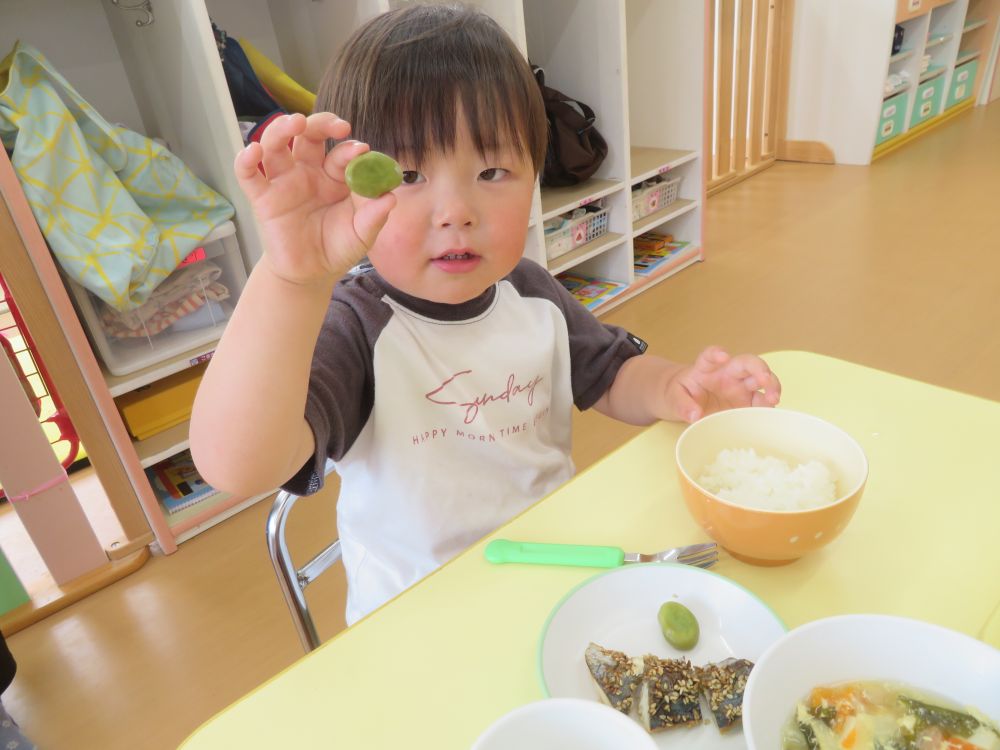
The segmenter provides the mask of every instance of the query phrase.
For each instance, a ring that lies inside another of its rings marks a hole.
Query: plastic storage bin
[[[911,118],[911,128],[933,117],[940,111],[944,84],[944,76],[938,76],[920,85],[916,91],[914,108]]]
[[[118,397],[116,403],[129,433],[138,440],[144,440],[190,419],[194,398],[207,365],[203,363],[166,377]]]
[[[558,217],[565,222],[557,228],[547,229],[545,233],[546,254],[548,259],[553,259],[606,234],[608,230],[608,209],[595,204],[580,208]]]
[[[904,92],[884,101],[883,104],[876,136],[876,146],[901,134],[904,126],[909,94]]]
[[[228,290],[228,297],[224,300],[205,303],[195,311],[177,318],[175,322],[158,330],[155,324],[137,335],[117,336],[113,333],[117,327],[102,320],[102,314],[106,314],[107,305],[80,285],[69,279],[64,279],[93,345],[108,371],[113,375],[120,376],[160,363],[177,355],[218,339],[246,282],[246,272],[232,222],[226,221],[205,238],[200,248],[189,256],[199,258],[198,263],[214,263],[221,271],[216,281]],[[204,302],[206,296],[202,294],[199,301]]]
[[[956,105],[973,95],[972,94],[978,68],[978,60],[973,60],[956,68],[953,74],[946,105],[946,109]]]
[[[635,221],[664,208],[674,202],[678,196],[679,187],[682,177],[678,176],[670,178],[664,178],[658,182],[644,183],[642,187],[632,191],[632,217]]]

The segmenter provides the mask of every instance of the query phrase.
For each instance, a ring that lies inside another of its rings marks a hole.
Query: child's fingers
[[[754,405],[758,405],[758,398],[766,405],[775,406],[780,401],[781,391],[781,385],[779,380],[773,372],[768,371],[768,375],[758,381],[759,385],[759,392],[754,394]]]
[[[692,423],[696,421],[703,416],[703,408],[693,396],[687,390],[682,390],[675,403],[674,407],[679,417],[685,422]]]
[[[326,153],[326,141],[331,138],[340,140],[347,137],[350,133],[350,124],[330,112],[322,112],[309,115],[306,119],[305,130],[293,141],[292,154],[295,160],[303,160],[318,165],[322,163]]]
[[[369,250],[372,247],[379,232],[386,223],[389,213],[396,206],[396,197],[391,193],[386,193],[378,198],[362,201],[355,211],[354,218],[354,224],[355,232]]]
[[[710,346],[699,354],[694,364],[695,369],[704,372],[710,372],[716,369],[721,365],[726,363],[730,359],[730,355],[723,349],[717,346]]]
[[[768,407],[776,406],[780,398],[780,388],[779,392],[769,391],[758,391],[753,393],[751,399],[751,406]]]
[[[756,406],[758,392],[762,396],[765,402],[771,405],[776,404],[780,398],[781,387],[778,379],[763,360],[754,356],[742,356],[733,359],[733,368],[728,374],[733,378],[741,381],[745,389],[754,393],[753,399]]]
[[[704,412],[703,404],[707,402],[708,395],[702,384],[698,382],[697,378],[685,378],[678,387],[670,389],[669,399],[669,407],[678,418],[689,423],[695,421],[703,416]]]
[[[291,168],[294,164],[294,160],[288,146],[290,140],[300,135],[305,128],[306,118],[300,114],[293,114],[277,118],[265,129],[260,141],[263,151],[263,165],[268,179],[272,180]]]
[[[369,144],[357,141],[351,140],[337,144],[327,155],[324,164],[324,170],[329,177],[339,182],[344,182],[346,166],[356,157],[370,150]]]
[[[262,157],[262,149],[259,143],[253,142],[237,154],[234,163],[234,172],[240,186],[243,191],[252,202],[256,199],[267,189],[267,180],[258,168]]]

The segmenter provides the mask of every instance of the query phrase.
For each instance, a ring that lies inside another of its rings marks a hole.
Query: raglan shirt
[[[322,487],[327,457],[333,460],[342,482],[337,509],[339,538],[348,581],[347,622],[352,623],[409,586],[568,480],[574,472],[571,456],[571,408],[588,409],[608,390],[623,362],[645,350],[645,343],[622,329],[600,323],[542,267],[526,258],[506,277],[472,301],[456,305],[428,302],[395,290],[371,268],[343,279],[336,287],[314,353],[305,413],[315,438],[316,454],[283,488],[306,495]]]

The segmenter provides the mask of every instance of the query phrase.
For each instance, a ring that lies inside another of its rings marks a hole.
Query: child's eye
[[[425,181],[425,179],[423,175],[416,171],[410,170],[403,170],[403,184],[414,184]]]
[[[480,173],[479,177],[484,180],[490,182],[498,181],[508,174],[510,174],[508,170],[501,168],[491,168],[484,170]]]

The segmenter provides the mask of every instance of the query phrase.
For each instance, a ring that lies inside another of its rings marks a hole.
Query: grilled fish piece
[[[720,732],[726,732],[741,721],[743,695],[749,674],[754,664],[746,659],[727,658],[723,661],[698,668],[699,679],[714,718]]]
[[[700,702],[701,689],[697,671],[687,659],[661,659],[652,655],[647,655],[642,658],[644,669],[643,680],[639,694],[638,712],[640,721],[649,732],[656,732],[671,728],[696,725],[702,721]]]
[[[634,696],[643,673],[642,660],[629,657],[622,652],[606,649],[594,643],[590,643],[585,651],[585,660],[591,676],[598,689],[601,701],[625,714],[629,714],[634,703]]]

